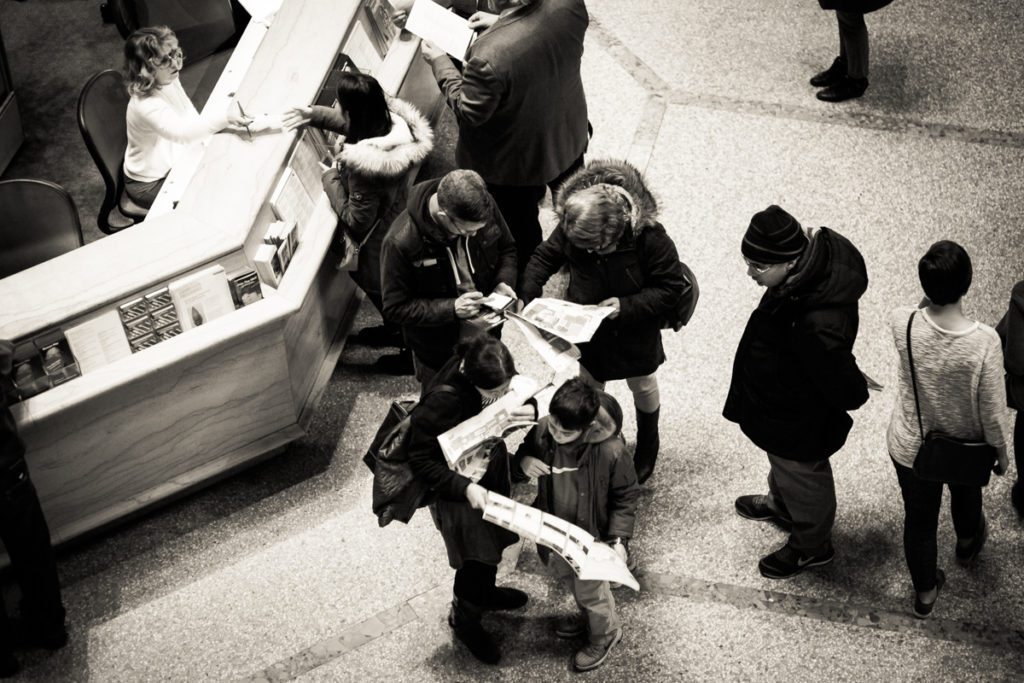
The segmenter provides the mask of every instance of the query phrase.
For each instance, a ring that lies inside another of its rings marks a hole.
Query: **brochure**
[[[464,60],[469,47],[476,34],[470,27],[467,20],[443,8],[431,0],[416,0],[410,11],[405,25],[405,29],[425,40],[433,43],[457,60]]]
[[[527,305],[519,316],[536,327],[574,344],[584,343],[591,339],[604,319],[615,310],[611,307],[601,307],[594,305],[582,305],[551,298],[537,298]]]

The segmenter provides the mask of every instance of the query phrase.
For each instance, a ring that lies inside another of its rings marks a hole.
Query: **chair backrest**
[[[105,70],[94,75],[83,88],[78,103],[78,122],[85,143],[104,180],[106,192],[98,217],[98,228],[109,235],[113,232],[108,223],[109,213],[117,204],[123,189],[123,177],[122,168],[127,142],[126,114],[129,98],[121,73],[114,70]]]
[[[230,0],[110,0],[119,32],[125,38],[140,27],[164,25],[174,31],[185,55],[186,65],[196,62],[226,47],[234,44],[248,22],[247,13],[237,11]]]
[[[71,197],[63,187],[47,181],[30,179],[0,180],[0,277],[5,277],[26,269],[79,247],[85,244],[77,209]]]

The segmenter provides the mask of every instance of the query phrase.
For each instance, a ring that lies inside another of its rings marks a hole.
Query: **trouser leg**
[[[820,555],[828,550],[836,512],[836,503],[833,474],[828,460],[808,462],[798,462],[768,454],[776,492],[772,495],[780,499],[792,522],[789,545],[804,555]]]
[[[544,198],[545,185],[529,186],[504,186],[488,184],[488,189],[500,211],[516,243],[517,265],[518,272],[522,274],[533,252],[542,239],[542,231],[539,220],[539,202]]]
[[[846,60],[847,66],[847,72],[850,77],[860,79],[868,77],[869,65],[869,36],[863,13],[836,11],[837,16],[840,41],[840,56]]]
[[[950,484],[951,514],[956,535],[958,539],[971,539],[979,532],[982,522],[983,498],[982,488],[978,486],[962,486]]]
[[[63,630],[65,615],[59,581],[48,529],[35,489],[29,477],[24,460],[20,460],[7,470],[0,479],[2,486],[2,501],[0,505],[0,533],[22,593],[22,618],[43,630]]]
[[[456,571],[453,588],[453,592],[455,596],[478,605],[485,603],[487,599],[494,591],[495,587],[497,567],[468,559],[460,569]]]
[[[582,580],[575,576],[566,578],[566,583],[572,593],[577,604],[587,620],[590,643],[606,644],[611,641],[614,635],[619,629],[621,625],[616,613],[614,597],[608,582],[603,581]]]
[[[1022,411],[1017,411],[1015,419],[1013,434],[1013,439],[1016,471],[1015,475],[1018,482],[1024,481],[1024,418],[1022,418]]]
[[[905,508],[904,535],[904,548],[906,560],[915,591],[922,593],[935,588],[937,568],[937,528],[942,495],[942,484],[921,479],[915,475],[912,469],[894,462]]]

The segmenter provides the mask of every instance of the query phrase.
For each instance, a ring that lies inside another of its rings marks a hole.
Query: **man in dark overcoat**
[[[858,302],[869,282],[861,253],[845,238],[829,228],[804,229],[795,218],[776,205],[754,215],[741,245],[751,279],[767,289],[748,321],[736,353],[724,417],[738,425],[751,442],[766,451],[770,466],[767,495],[744,495],[734,502],[738,513],[745,518],[773,522],[791,530],[785,546],[761,559],[758,570],[767,578],[789,578],[809,568],[830,563],[835,555],[830,538],[836,512],[835,486],[829,458],[843,446],[853,422],[848,412],[859,408],[868,399],[867,384],[852,352],[858,329]]]

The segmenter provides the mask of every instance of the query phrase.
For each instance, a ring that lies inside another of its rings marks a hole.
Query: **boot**
[[[409,375],[415,375],[415,370],[411,350],[406,348],[400,350],[397,354],[385,354],[377,358],[371,366],[376,372],[398,376]]]
[[[658,456],[660,441],[658,426],[660,407],[649,414],[636,409],[637,427],[637,435],[634,456],[634,463],[639,483],[643,484],[653,473]]]
[[[484,629],[481,623],[482,609],[478,606],[465,600],[455,596],[452,602],[448,622],[457,638],[466,646],[474,657],[483,663],[493,665],[498,663],[501,656],[500,649],[493,639]]]

